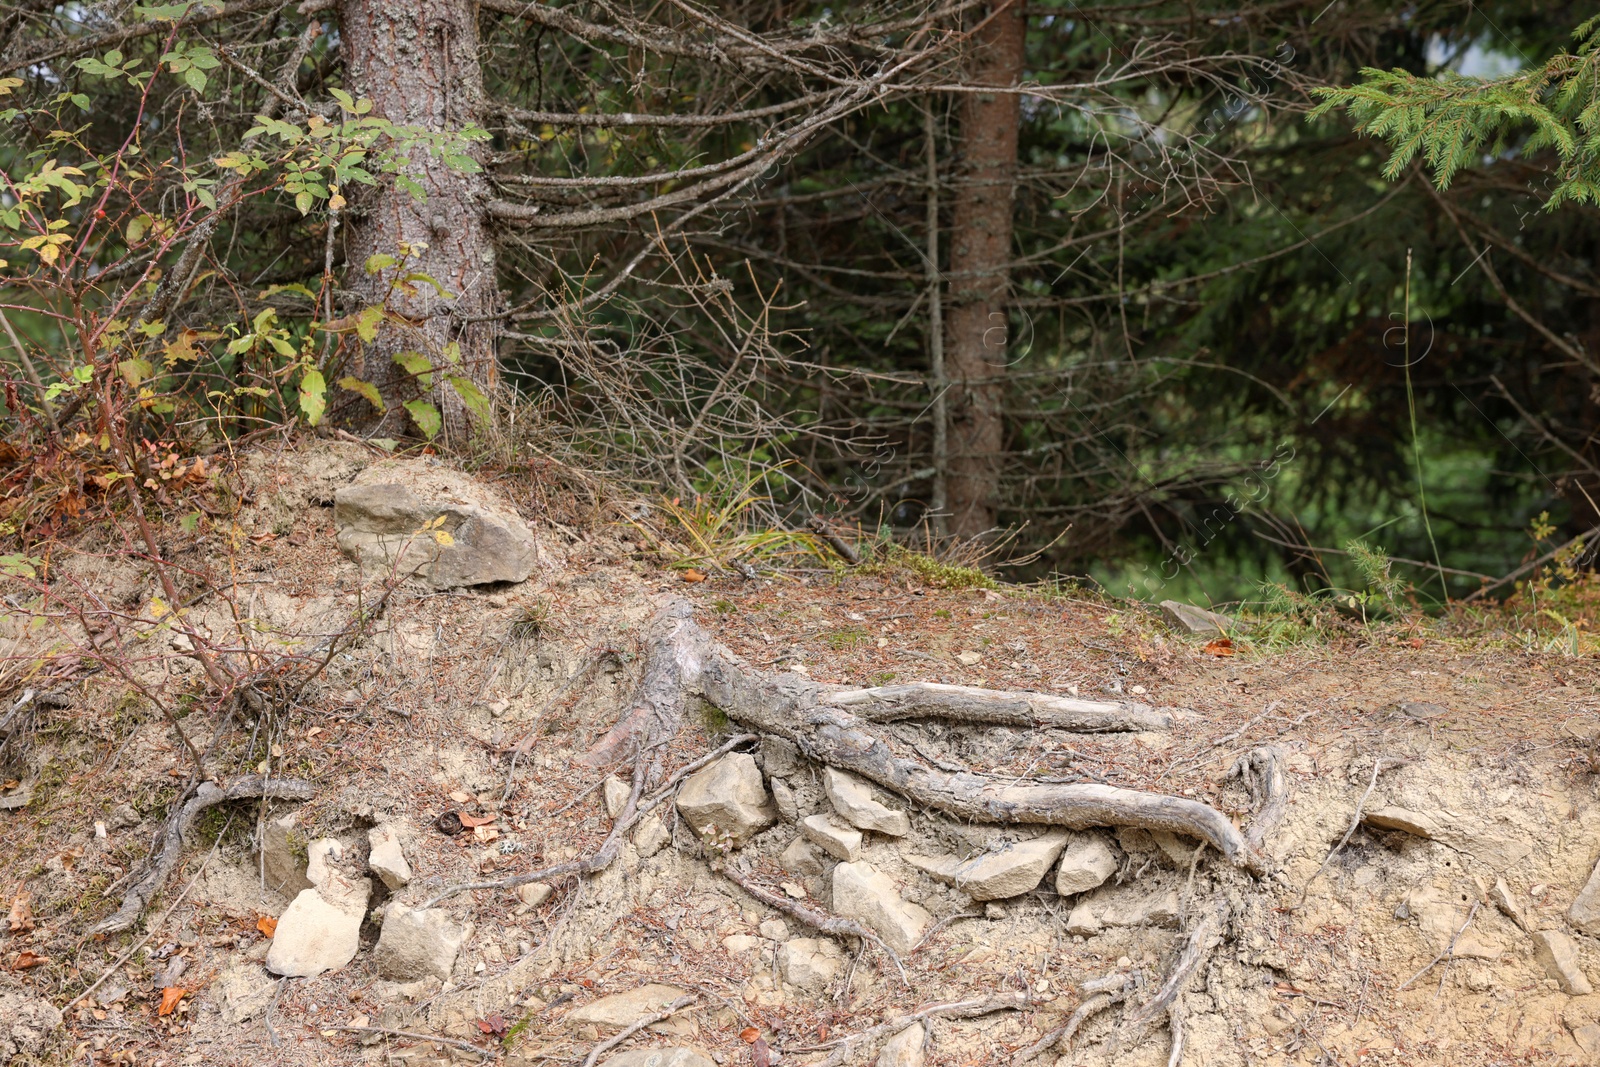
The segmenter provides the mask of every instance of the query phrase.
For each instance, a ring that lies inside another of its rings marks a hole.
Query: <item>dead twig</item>
[[[497,1053],[466,1041],[442,1036],[382,1027],[329,1026],[321,1029],[337,1032],[371,1033],[435,1043],[475,1053],[486,1059],[496,1058]]]
[[[1404,982],[1395,988],[1397,992],[1405,989],[1437,964],[1443,961],[1447,963],[1453,957],[1454,949],[1459,939],[1473,920],[1481,902],[1474,900],[1470,908],[1468,916],[1462,925],[1457,931],[1446,948]]]
[[[1312,884],[1324,872],[1335,857],[1350,839],[1362,820],[1367,802],[1374,791],[1382,771],[1407,765],[1410,761],[1400,758],[1379,756],[1375,761],[1369,785],[1357,803],[1351,822],[1345,833],[1330,851],[1314,874],[1306,881],[1296,908],[1303,906]]]
[[[678,998],[659,1011],[638,1019],[610,1038],[596,1044],[582,1063],[581,1067],[593,1067],[602,1055],[616,1047],[636,1033],[669,1017],[698,1000],[698,995],[691,994]]]

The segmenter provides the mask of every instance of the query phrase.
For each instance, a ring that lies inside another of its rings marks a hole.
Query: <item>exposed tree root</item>
[[[1033,1001],[1026,992],[1014,992],[986,998],[932,1005],[911,1013],[891,1018],[864,1031],[831,1041],[819,1046],[784,1050],[786,1054],[798,1054],[832,1049],[831,1055],[818,1067],[837,1067],[864,1045],[870,1045],[898,1033],[915,1024],[933,1018],[975,1018],[1002,1011],[1025,1009]]]
[[[651,625],[644,675],[632,706],[584,758],[590,766],[599,766],[619,760],[629,748],[648,747],[675,736],[681,726],[683,705],[701,671],[701,658],[708,644],[704,633],[692,619],[692,604],[675,599],[656,618]]]
[[[621,1044],[637,1032],[668,1018],[698,1000],[697,995],[691,994],[676,999],[659,1011],[645,1015],[631,1023],[617,1034],[596,1044],[582,1063],[580,1067],[594,1067],[601,1056]]]
[[[829,915],[803,906],[755,883],[724,863],[718,866],[719,872],[757,900],[796,919],[817,930],[838,937],[852,937],[876,945],[895,965],[904,984],[906,977],[900,958],[876,933],[864,926],[851,920]]]
[[[1079,990],[1087,996],[1065,1023],[1047,1032],[1034,1044],[1020,1051],[1013,1059],[1013,1067],[1017,1067],[1034,1059],[1044,1052],[1054,1049],[1064,1053],[1069,1052],[1072,1039],[1083,1024],[1093,1015],[1125,999],[1135,987],[1137,976],[1128,972],[1117,971],[1098,979],[1082,983]]]
[[[1086,733],[1107,732],[1156,731],[1170,729],[1178,715],[1168,711],[1159,711],[1143,706],[1084,700],[1034,693],[1003,691],[935,683],[913,683],[901,685],[827,692],[821,701],[831,706],[850,709],[867,722],[883,723],[915,718],[943,718],[961,722],[1028,727],[1051,727]]]
[[[128,890],[117,912],[91,929],[90,934],[116,933],[129,929],[136,923],[165,884],[180,859],[184,837],[200,812],[217,804],[237,799],[262,798],[306,800],[313,796],[311,783],[293,779],[266,779],[259,775],[251,775],[237,780],[224,789],[208,781],[201,782],[194,796],[169,816],[165,826],[161,850],[154,864]]]

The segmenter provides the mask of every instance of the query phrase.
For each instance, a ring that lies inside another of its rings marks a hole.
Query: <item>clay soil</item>
[[[975,854],[1019,835],[914,810],[908,838],[869,837],[864,856],[944,924],[896,970],[880,953],[848,943],[845,973],[822,989],[795,989],[779,976],[772,919],[811,935],[719,876],[690,829],[666,810],[671,842],[645,856],[630,843],[605,873],[559,883],[537,904],[508,891],[460,894],[441,906],[472,929],[448,982],[387,983],[372,965],[373,921],[350,965],[320,977],[276,982],[261,970],[271,924],[289,900],[264,886],[255,844],[264,820],[294,808],[306,837],[335,837],[360,861],[371,825],[395,825],[415,876],[396,897],[414,905],[453,884],[498,878],[595,851],[611,826],[599,782],[629,767],[589,767],[580,758],[619,716],[638,677],[647,623],[668,597],[689,597],[703,626],[751,665],[851,688],[921,680],[1051,692],[1193,710],[1178,730],[1127,735],[912,723],[889,728],[895,743],[932,759],[1005,777],[1100,782],[1191,797],[1248,819],[1248,797],[1226,775],[1236,757],[1264,742],[1283,747],[1293,788],[1288,815],[1267,845],[1278,869],[1234,909],[1241,928],[1189,990],[1186,1065],[1592,1063],[1600,996],[1568,993],[1534,953],[1534,931],[1572,935],[1580,969],[1600,979],[1600,943],[1569,926],[1567,912],[1600,857],[1595,741],[1600,729],[1600,672],[1593,657],[1519,652],[1505,635],[1452,633],[1451,625],[1348,627],[1320,643],[1281,648],[1245,640],[1231,657],[1169,630],[1147,606],[1027,589],[943,589],[904,571],[814,571],[689,582],[640,550],[625,524],[561,525],[527,507],[545,562],[528,583],[478,591],[397,590],[376,625],[289,707],[229,725],[205,703],[194,664],[165,646],[140,651],[133,675],[183,710],[182,727],[234,776],[268,766],[316,785],[305,805],[238,803],[209,811],[143,926],[106,938],[86,933],[120,903],[122,882],[145,861],[190,764],[170,725],[122,679],[56,662],[62,706],[39,709],[3,800],[27,790],[27,804],[0,812],[0,887],[8,901],[26,893],[31,919],[0,935],[0,993],[17,990],[67,1007],[66,1029],[46,1060],[87,1064],[580,1063],[605,1033],[567,1019],[585,1003],[652,982],[678,986],[699,998],[690,1009],[617,1049],[688,1044],[722,1064],[752,1063],[752,1029],[785,1063],[821,1064],[829,1042],[922,1007],[1009,991],[1029,993],[1027,1010],[930,1023],[929,1065],[1005,1064],[1082,1002],[1081,983],[1120,968],[1159,980],[1187,923],[1194,869],[1140,830],[1120,833],[1119,893],[1179,897],[1174,919],[1077,933],[1049,878],[1032,894],[985,906],[909,866],[912,852]],[[236,604],[285,633],[337,626],[372,588],[334,543],[330,492],[370,459],[354,445],[249,458],[240,471],[252,494],[231,540],[217,522],[166,535],[179,563],[233,574]],[[59,563],[63,576],[133,610],[152,596],[152,576],[106,531],[91,532]],[[783,871],[777,857],[797,834],[783,819],[729,860],[774,890],[785,882],[827,908],[827,877]],[[1164,1028],[1112,1056],[1100,1043],[1117,1010],[1088,1026],[1067,1063],[1166,1064]],[[737,726],[700,712],[661,759],[668,771],[706,753]],[[787,772],[801,815],[826,809],[817,768]],[[493,833],[444,834],[435,822],[447,810],[494,817]],[[12,622],[7,663],[27,662],[52,646]],[[483,1051],[342,1029],[352,1025],[443,1036]],[[171,1014],[159,1014],[164,987],[186,991]]]

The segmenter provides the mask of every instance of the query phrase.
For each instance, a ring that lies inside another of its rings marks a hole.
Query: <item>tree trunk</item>
[[[1002,400],[1007,338],[1006,302],[1013,231],[1013,204],[1020,119],[1020,97],[1013,93],[963,94],[960,125],[962,164],[953,203],[952,242],[948,275],[950,286],[944,363],[950,386],[950,467],[947,483],[951,533],[970,538],[995,525],[995,490],[1003,445]],[[1007,0],[974,34],[970,43],[967,84],[1010,87],[1021,82],[1026,39],[1026,22],[1020,0]]]
[[[469,321],[500,309],[495,254],[483,208],[489,193],[482,175],[463,173],[418,147],[412,150],[407,175],[427,193],[421,202],[389,181],[362,190],[352,204],[347,237],[347,286],[373,305],[387,297],[391,312],[374,344],[366,347],[364,377],[377,385],[391,411],[388,425],[399,428],[395,404],[414,398],[430,399],[442,415],[445,440],[464,443],[475,418],[450,378],[463,375],[491,399],[496,379],[493,323]],[[395,123],[437,132],[456,132],[476,120],[483,104],[476,5],[470,0],[339,0],[340,42],[355,95],[372,100],[374,114]],[[419,351],[440,369],[427,389],[391,358],[400,351]],[[369,276],[363,268],[370,256],[386,254],[404,262]],[[412,271],[428,275],[448,293],[445,297],[426,282],[405,284],[399,280]],[[458,343],[460,366],[453,365],[446,346]]]

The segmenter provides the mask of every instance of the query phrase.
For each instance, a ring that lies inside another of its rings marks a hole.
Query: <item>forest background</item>
[[[598,471],[689,528],[820,529],[982,562],[1009,578],[1079,576],[1118,594],[1220,603],[1362,586],[1373,556],[1390,558],[1418,607],[1509,591],[1532,562],[1583,563],[1600,518],[1600,330],[1594,260],[1600,217],[1587,183],[1599,106],[1584,11],[1568,4],[1285,0],[1256,3],[888,1],[876,4],[342,0],[60,4],[0,3],[0,374],[5,380],[3,563],[20,575],[97,502],[183,514],[192,506],[168,488],[205,479],[241,442],[307,430],[452,451],[471,464]]]

